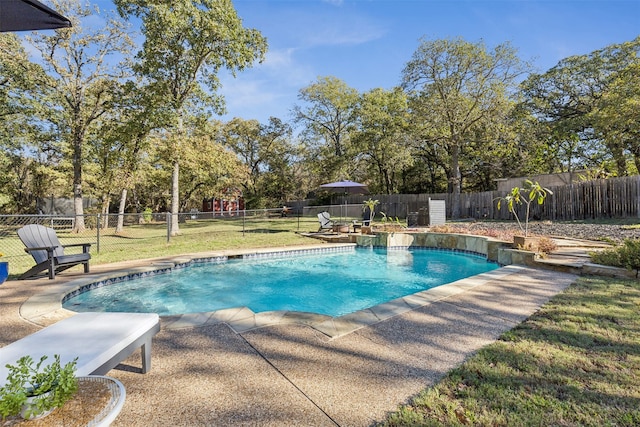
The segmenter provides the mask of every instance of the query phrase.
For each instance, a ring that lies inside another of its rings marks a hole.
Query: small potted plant
[[[533,182],[530,180],[526,180],[523,187],[514,187],[507,196],[498,198],[497,208],[500,209],[502,202],[506,202],[508,209],[514,216],[519,227],[524,236],[514,236],[514,244],[516,247],[525,248],[532,245],[527,241],[528,235],[528,229],[531,204],[535,201],[538,205],[542,205],[548,195],[552,195],[554,193],[547,188],[543,187],[537,182]],[[525,204],[526,208],[523,224],[518,215],[517,206]]]
[[[78,381],[75,374],[77,358],[61,367],[60,355],[54,355],[54,361],[48,365],[43,365],[48,356],[45,355],[36,363],[31,356],[23,356],[13,365],[7,364],[8,373],[5,385],[0,388],[0,415],[4,418],[20,414],[24,419],[36,419],[46,416],[55,409],[62,406],[76,394],[78,387]]]

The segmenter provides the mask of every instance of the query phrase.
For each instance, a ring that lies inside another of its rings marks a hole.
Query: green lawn
[[[629,280],[583,277],[568,289],[554,298],[529,319],[505,334],[495,343],[484,348],[460,367],[452,371],[434,387],[426,389],[409,404],[399,408],[380,426],[640,426],[640,282]]]
[[[88,229],[85,233],[77,234],[58,229],[57,234],[62,244],[69,244],[83,242],[91,242],[92,265],[102,264],[134,259],[142,259],[237,248],[257,248],[287,246],[319,243],[319,240],[300,236],[299,232],[318,231],[318,218],[286,218],[268,219],[254,218],[247,220],[238,218],[219,220],[190,220],[180,224],[180,234],[167,240],[167,232],[165,223],[134,225],[125,226],[124,232],[117,234],[113,228],[101,229],[98,236],[97,229]],[[8,261],[10,266],[10,280],[15,278],[34,264],[33,258],[24,252],[24,247],[14,230],[7,230],[0,234],[0,252],[4,253],[3,261]],[[70,248],[64,253],[73,253],[74,249]]]
[[[190,221],[180,225],[180,234],[167,241],[166,228],[162,224],[160,232],[149,232],[146,227],[128,227],[125,234],[117,236],[113,233],[102,238],[106,249],[94,256],[97,263],[109,263],[128,259],[133,252],[137,258],[145,258],[199,252],[241,248],[255,248],[297,245],[315,243],[319,240],[299,236],[298,231],[316,231],[318,222],[316,218],[313,222],[301,218],[300,228],[296,218],[280,220],[254,220],[250,221],[234,220],[228,220],[213,222],[207,220],[197,221]]]

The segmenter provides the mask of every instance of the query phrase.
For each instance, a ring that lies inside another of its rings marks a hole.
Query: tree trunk
[[[626,176],[628,175],[627,164],[627,160],[624,154],[624,147],[621,145],[616,138],[612,143],[608,144],[610,150],[613,156],[616,167],[617,172],[619,177]]]
[[[75,161],[74,164],[74,171],[73,194],[74,198],[73,202],[75,219],[73,232],[78,233],[85,231],[85,223],[83,203],[82,182],[82,167],[79,161]]]
[[[109,210],[111,197],[107,195],[104,199],[101,211],[102,217],[102,224],[98,224],[101,228],[102,229],[106,229],[108,228],[109,220]]]
[[[634,165],[635,165],[637,170],[640,171],[640,149],[635,149],[637,150],[632,151]]]
[[[145,222],[143,214],[143,210],[141,204],[136,188],[135,184],[132,189],[133,199],[133,203],[135,207],[135,210],[138,215],[138,224],[144,224]]]
[[[73,157],[72,161],[73,165],[73,179],[74,215],[75,219],[73,232],[78,233],[82,232],[86,230],[83,206],[82,179],[82,148],[83,136],[80,131],[76,129],[73,134],[72,148],[73,152]]]
[[[74,183],[73,188],[74,198],[73,202],[74,208],[74,215],[75,219],[73,232],[78,233],[82,232],[86,230],[85,223],[83,208],[83,201],[81,185]]]
[[[172,181],[171,204],[171,217],[170,236],[177,236],[179,233],[179,167],[179,163],[176,159],[173,166]]]
[[[123,187],[121,194],[121,196],[118,211],[118,216],[116,228],[115,233],[118,234],[122,232],[123,231],[124,221],[124,212],[126,204],[127,193],[127,189]]]
[[[179,190],[179,180],[180,166],[179,162],[181,150],[182,137],[184,137],[183,116],[182,106],[178,111],[178,115],[177,130],[171,142],[174,144],[172,180],[171,185],[171,215],[170,236],[175,236],[179,235],[179,211],[180,207],[179,202],[180,197]]]
[[[459,219],[461,210],[460,204],[461,182],[461,175],[459,161],[459,144],[455,143],[452,147],[451,154],[451,172],[449,180],[450,180],[450,189],[452,196],[452,219]]]

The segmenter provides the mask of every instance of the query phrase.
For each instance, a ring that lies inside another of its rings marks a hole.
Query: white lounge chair
[[[18,229],[17,234],[25,246],[25,251],[32,255],[36,265],[20,276],[19,279],[24,279],[35,276],[48,269],[48,275],[49,279],[54,279],[56,272],[62,271],[77,265],[84,265],[84,272],[89,273],[89,261],[91,257],[89,250],[91,243],[83,243],[66,245],[62,245],[58,239],[55,230],[38,224],[30,224]],[[76,254],[65,254],[63,249],[68,247],[82,247],[82,253]]]
[[[325,211],[323,212],[317,214],[317,215],[320,226],[318,231],[321,231],[329,229],[333,229],[334,221],[332,221],[329,213]]]
[[[80,313],[60,321],[33,334],[0,348],[0,386],[5,383],[8,371],[5,365],[14,363],[21,357],[29,355],[35,360],[39,360],[43,355],[49,356],[45,364],[52,363],[55,354],[60,355],[60,361],[63,366],[77,357],[76,376],[104,375],[140,347],[142,351],[142,374],[151,369],[151,348],[152,338],[160,329],[159,315],[152,313],[92,313]]]

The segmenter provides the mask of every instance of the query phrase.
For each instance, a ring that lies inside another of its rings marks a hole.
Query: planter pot
[[[43,419],[36,425],[50,425],[107,427],[111,425],[122,409],[126,398],[126,392],[122,383],[113,377],[91,375],[78,377],[78,393],[66,403]],[[16,416],[10,421],[19,421]],[[28,420],[35,420],[34,416]],[[92,392],[98,393],[97,397]],[[40,414],[39,418],[45,416]]]
[[[519,249],[523,250],[536,251],[539,238],[537,237],[513,236],[514,241],[513,245],[514,249]]]
[[[0,262],[0,284],[4,283],[8,277],[9,271],[9,269],[8,262]]]
[[[38,419],[43,418],[51,413],[55,408],[39,412],[37,408],[37,401],[49,399],[53,391],[49,391],[49,392],[36,396],[27,397],[27,400],[23,406],[20,413],[21,417],[27,420],[34,420]]]

